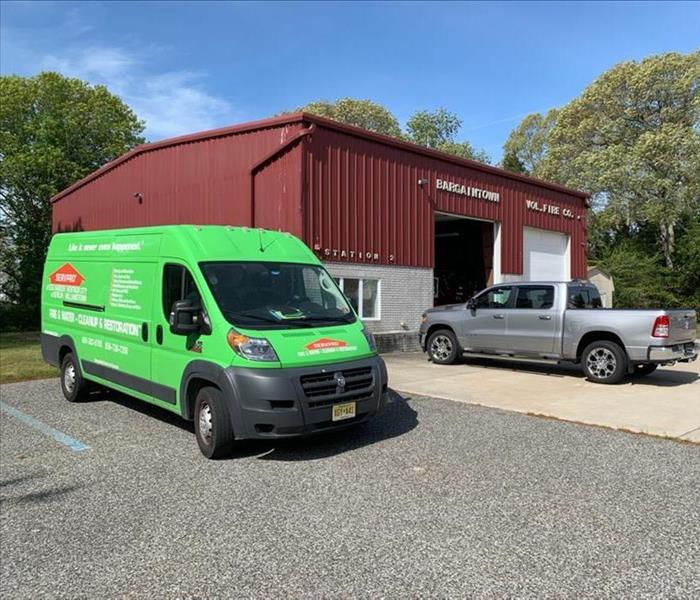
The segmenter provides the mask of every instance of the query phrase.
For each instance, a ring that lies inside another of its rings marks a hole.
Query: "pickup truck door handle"
[[[552,317],[549,315],[539,315],[538,319],[539,318],[541,320],[551,320]]]
[[[495,319],[504,319],[505,317],[505,315],[503,314],[494,314],[493,317]]]

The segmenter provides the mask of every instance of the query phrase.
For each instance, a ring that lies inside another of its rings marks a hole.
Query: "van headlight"
[[[372,332],[371,332],[365,328],[363,328],[363,333],[368,343],[369,347],[371,351],[376,352],[377,350],[376,341],[375,337]]]
[[[227,335],[227,341],[230,347],[238,354],[244,358],[256,361],[279,361],[278,357],[274,349],[268,340],[264,338],[259,338],[249,337],[231,329]]]

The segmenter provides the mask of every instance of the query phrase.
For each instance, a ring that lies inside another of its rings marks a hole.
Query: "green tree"
[[[635,228],[649,223],[657,230],[657,243],[666,266],[673,268],[676,245],[676,227],[681,220],[698,211],[700,200],[700,50],[687,55],[671,53],[650,57],[639,62],[631,61],[618,64],[595,80],[580,96],[562,109],[548,138],[548,152],[538,166],[541,176],[591,192],[597,204],[606,207],[613,226]]]
[[[525,173],[535,176],[539,175],[539,166],[547,153],[550,134],[556,122],[558,113],[558,109],[551,109],[546,114],[534,113],[527,116],[523,119],[516,129],[512,131],[504,145],[504,158],[502,166],[508,170]]]
[[[700,313],[700,214],[696,214],[680,224],[677,247],[677,262],[679,266],[677,273],[679,292],[685,306],[690,306]]]
[[[334,102],[323,100],[312,102],[296,110],[317,115],[362,128],[366,130],[385,135],[395,137],[401,137],[401,129],[398,121],[392,113],[385,107],[368,99],[341,98]]]
[[[456,137],[462,125],[461,119],[455,114],[443,108],[439,108],[433,111],[422,110],[413,113],[406,124],[406,138],[410,141],[437,150],[465,158],[476,160],[487,163],[491,161],[489,157],[483,150],[474,149],[468,141],[457,141]]]
[[[516,154],[512,152],[505,152],[501,162],[501,167],[506,170],[516,173],[527,174],[527,170]]]
[[[676,307],[683,303],[677,291],[672,274],[668,269],[664,268],[659,256],[651,253],[634,239],[624,239],[612,247],[610,251],[599,264],[612,275],[615,285],[615,305],[623,307],[647,308],[670,307]]]
[[[51,72],[44,72],[34,77],[0,76],[0,227],[3,233],[2,292],[13,305],[20,308],[34,325],[38,320],[38,309],[43,263],[51,234],[51,207],[49,201],[53,195],[143,141],[141,134],[144,127],[128,106],[102,86],[95,86]]]

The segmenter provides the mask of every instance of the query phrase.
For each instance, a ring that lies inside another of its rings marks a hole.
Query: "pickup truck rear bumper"
[[[670,346],[652,346],[648,348],[647,357],[649,362],[664,362],[677,361],[688,362],[696,360],[698,355],[698,344],[694,342]]]

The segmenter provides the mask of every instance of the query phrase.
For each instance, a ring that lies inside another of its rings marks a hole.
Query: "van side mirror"
[[[197,300],[185,299],[174,302],[169,317],[170,332],[179,335],[187,335],[192,333],[199,332],[202,326],[202,308],[201,303]]]

